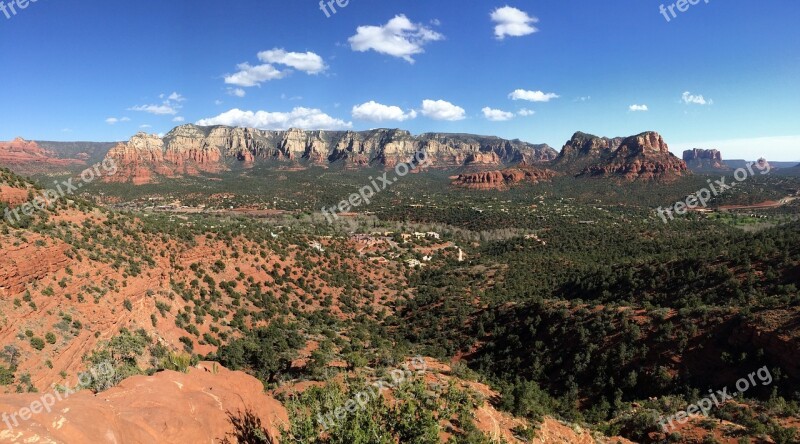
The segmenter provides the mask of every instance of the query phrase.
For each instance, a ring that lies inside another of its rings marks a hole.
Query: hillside
[[[115,146],[118,142],[83,142],[43,141],[37,140],[36,142],[40,147],[53,153],[60,158],[70,159],[71,158],[83,160],[88,164],[93,164],[102,161],[109,150]]]
[[[79,158],[61,157],[34,141],[28,141],[21,138],[17,138],[12,141],[4,142],[0,140],[0,165],[11,169],[20,174],[55,173],[60,173],[67,172],[86,164],[86,159]]]
[[[620,442],[651,443],[662,439],[653,415],[671,415],[693,401],[693,391],[732,385],[738,378],[765,366],[775,378],[770,387],[753,389],[742,406],[727,405],[712,414],[729,424],[712,432],[721,441],[762,434],[782,443],[799,421],[793,389],[799,383],[797,290],[800,259],[795,201],[765,217],[775,226],[749,233],[718,220],[687,217],[663,225],[647,203],[675,200],[706,180],[687,176],[680,182],[582,180],[523,164],[519,182],[510,173],[506,189],[475,192],[445,186],[451,179],[433,174],[410,177],[377,200],[371,214],[352,215],[329,225],[319,214],[312,214],[297,193],[321,187],[334,197],[347,193],[363,179],[361,172],[333,171],[318,177],[307,171],[261,170],[258,174],[286,175],[266,194],[297,199],[297,210],[267,210],[255,205],[235,206],[240,196],[197,192],[190,198],[210,205],[201,210],[173,205],[120,205],[121,212],[98,206],[86,200],[121,185],[97,183],[21,220],[0,222],[0,241],[6,253],[0,260],[0,337],[4,347],[0,364],[1,403],[20,406],[30,401],[24,394],[75,381],[83,370],[108,364],[114,375],[89,381],[80,409],[92,412],[97,398],[137,395],[205,359],[254,376],[289,415],[292,435],[313,442],[325,433],[316,419],[301,413],[325,400],[332,408],[358,394],[363,380],[380,379],[415,355],[432,356],[422,384],[405,386],[370,406],[371,416],[354,416],[321,442],[349,442],[364,430],[377,430],[394,439],[413,428],[437,443],[453,437],[475,443],[502,436],[510,443],[527,436],[533,442]],[[4,170],[0,198],[10,207],[20,207],[37,185]],[[766,176],[737,191],[756,199],[761,188],[782,194],[794,179]],[[708,435],[701,418],[679,429],[684,438]],[[174,185],[169,182],[134,188],[169,199]],[[128,409],[133,424],[162,424],[140,410]],[[193,391],[192,370],[177,401],[164,407],[165,415]],[[229,431],[216,410],[214,431]],[[627,146],[641,141],[623,142],[616,151],[640,154]],[[76,413],[63,417],[78,424],[85,419]],[[257,196],[265,191],[244,183]],[[450,420],[430,416],[442,410]],[[422,413],[408,418],[405,408]],[[754,432],[734,435],[743,426]],[[260,416],[265,427],[274,419]]]

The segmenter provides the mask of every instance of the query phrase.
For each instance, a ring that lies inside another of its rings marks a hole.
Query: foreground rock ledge
[[[258,417],[271,436],[276,437],[281,426],[287,427],[288,419],[287,412],[279,402],[266,394],[260,381],[244,373],[231,371],[212,362],[202,362],[186,374],[169,371],[160,372],[153,376],[137,376],[126,379],[118,386],[99,394],[83,391],[56,402],[49,413],[45,411],[34,415],[27,421],[18,420],[19,426],[10,431],[5,423],[0,422],[0,442],[65,443],[217,443],[233,430],[227,411],[235,413],[249,409]],[[0,414],[5,413],[9,416],[23,408],[30,408],[32,403],[53,390],[42,390],[42,393],[0,395]]]

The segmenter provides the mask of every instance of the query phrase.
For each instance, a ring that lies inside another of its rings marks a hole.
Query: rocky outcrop
[[[694,148],[694,149],[684,151],[683,156],[684,161],[691,170],[727,170],[731,169],[722,160],[721,152],[715,149],[706,149]]]
[[[174,177],[185,175],[196,175],[202,172],[218,172],[224,169],[224,165],[220,162],[222,155],[217,147],[209,146],[208,142],[196,132],[192,133],[191,128],[185,128],[189,130],[176,133],[171,133],[164,139],[141,132],[132,137],[127,143],[120,143],[109,151],[106,158],[115,162],[118,168],[117,174],[104,177],[105,182],[132,182],[137,185],[152,182],[155,176]],[[225,139],[226,143],[234,150],[237,145],[237,140]]]
[[[245,373],[230,371],[214,363],[204,362],[194,368],[190,368],[187,374],[170,371],[161,372],[151,376],[136,376],[126,379],[118,386],[97,394],[86,390],[64,397],[56,397],[51,390],[44,393],[0,395],[0,410],[11,414],[27,408],[27,421],[20,420],[20,415],[6,417],[11,427],[2,426],[0,442],[123,443],[202,443],[219,442],[232,436],[234,429],[231,419],[249,411],[261,421],[261,426],[277,441],[280,427],[287,427],[289,417],[284,407],[276,400],[264,393],[261,382]],[[47,394],[54,401],[46,410],[42,410],[42,401]]]
[[[497,171],[489,171],[473,173],[467,173],[459,175],[452,184],[463,188],[483,190],[506,190],[513,185],[523,183],[530,183],[535,184],[544,181],[549,181],[557,174],[551,170],[522,166],[524,167],[513,168]]]
[[[21,138],[17,138],[9,142],[0,142],[0,166],[8,167],[13,171],[20,174],[53,173],[61,173],[82,165],[86,165],[85,160],[74,158],[60,158],[53,152],[45,149],[35,142],[26,140]]]
[[[359,132],[349,131],[308,131],[297,129],[274,131],[219,126],[209,127],[183,125],[174,129],[162,139],[154,135],[139,133],[126,143],[121,143],[109,151],[107,157],[116,161],[121,172],[105,180],[121,182],[148,183],[164,178],[224,171],[238,161],[248,165],[267,160],[301,163],[324,166],[338,162],[349,168],[358,168],[371,165],[390,168],[401,162],[410,161],[419,150],[426,154],[426,168],[450,168],[472,165],[499,167],[509,164],[524,162],[532,163],[549,161],[556,157],[557,152],[547,145],[535,145],[517,140],[462,134],[425,134],[415,137],[407,131],[395,129],[379,129]]]
[[[601,137],[581,132],[576,132],[564,146],[554,162],[554,166],[570,173],[575,174],[579,172],[587,166],[600,160],[610,155],[619,148],[624,138],[613,138]]]
[[[29,191],[25,188],[14,187],[3,184],[0,183],[0,202],[8,204],[11,208],[28,201]],[[5,217],[5,215],[0,215],[0,217]]]
[[[609,152],[601,152],[599,161],[584,168],[578,175],[584,177],[605,177],[621,179],[626,181],[643,180],[657,180],[670,181],[689,173],[686,164],[671,153],[662,136],[655,132],[646,132],[622,140],[619,147]]]
[[[5,297],[16,294],[24,290],[29,282],[40,280],[69,264],[69,260],[66,255],[68,245],[61,243],[52,243],[44,247],[37,247],[35,242],[44,240],[34,233],[30,235],[29,242],[14,244],[9,242],[3,246],[4,253],[0,257],[0,297]]]

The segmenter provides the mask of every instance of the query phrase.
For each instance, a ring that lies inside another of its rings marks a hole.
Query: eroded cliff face
[[[601,137],[581,132],[577,132],[566,142],[554,163],[566,169],[577,169],[578,171],[589,163],[598,161],[604,157],[610,155],[619,148],[624,138],[613,138]]]
[[[409,161],[419,150],[426,154],[426,168],[450,168],[473,164],[498,167],[511,163],[548,161],[556,158],[557,152],[546,145],[534,145],[516,140],[511,141],[498,138],[458,134],[425,134],[415,137],[407,131],[392,129],[380,129],[360,132],[348,131],[308,131],[297,129],[282,131],[268,131],[249,128],[213,127],[201,127],[193,125],[183,125],[174,129],[162,139],[154,135],[139,133],[128,142],[119,144],[108,153],[107,157],[116,161],[121,172],[106,180],[139,184],[174,177],[227,170],[232,162],[243,162],[247,167],[262,160],[273,160],[325,166],[337,161],[349,168],[358,168],[370,165],[390,168],[401,162]]]
[[[722,160],[721,152],[715,149],[705,149],[695,148],[695,149],[683,151],[683,159],[691,170],[731,170]]]
[[[516,168],[512,168],[496,171],[489,171],[461,174],[454,180],[453,185],[460,187],[469,189],[488,190],[506,190],[514,185],[522,183],[529,183],[533,184],[550,181],[556,174],[555,172],[547,169],[523,166]]]
[[[52,151],[45,149],[36,142],[26,140],[21,138],[17,138],[12,141],[4,142],[0,140],[0,165],[8,167],[14,171],[21,174],[52,173],[68,171],[72,167],[80,166],[86,164],[85,159],[69,158],[60,158]]]
[[[668,146],[661,135],[651,131],[623,139],[617,148],[600,155],[598,161],[587,166],[580,172],[579,176],[590,177],[610,177],[628,181],[641,180],[657,180],[670,181],[690,173],[685,162],[670,153]]]

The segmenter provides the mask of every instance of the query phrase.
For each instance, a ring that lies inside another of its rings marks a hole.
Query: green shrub
[[[35,349],[40,351],[44,349],[45,345],[45,341],[41,338],[37,337],[32,337],[30,340],[31,346]]]

